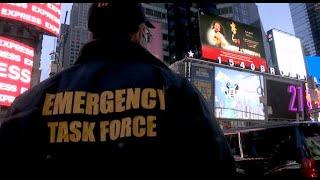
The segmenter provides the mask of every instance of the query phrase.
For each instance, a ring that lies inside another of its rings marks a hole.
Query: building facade
[[[199,24],[199,5],[196,3],[167,3],[166,5],[168,14],[168,18],[169,52],[169,64],[170,64],[187,56],[188,52],[191,51],[197,56],[199,55],[200,49],[199,50],[200,45]]]
[[[144,9],[145,14],[148,19],[152,21],[158,22],[162,24],[162,35],[163,39],[162,43],[163,59],[164,61],[168,61],[169,57],[169,51],[168,46],[169,48],[168,33],[168,29],[167,10],[165,4],[166,3],[142,3],[142,6]]]
[[[320,3],[289,3],[290,10],[295,33],[295,35],[301,39],[302,45],[306,56],[312,56],[319,55],[320,53]]]
[[[90,40],[90,33],[87,26],[88,17],[88,13],[91,3],[73,3],[70,15],[70,25],[62,24],[60,33],[60,37],[57,41],[57,46],[56,50],[58,66],[59,66],[58,71],[68,68],[74,64],[76,60],[79,55],[82,46]]]

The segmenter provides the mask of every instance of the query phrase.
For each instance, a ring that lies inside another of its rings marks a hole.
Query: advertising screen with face
[[[240,65],[249,68],[253,65],[259,70],[261,65],[267,67],[266,61],[264,58],[264,52],[263,43],[260,30],[254,27],[239,23],[229,19],[214,16],[202,15],[200,18],[200,31],[201,47],[202,57],[206,59],[212,60],[221,59],[221,62],[228,63],[229,59],[233,61],[235,65],[240,66]]]
[[[271,29],[273,30],[268,31],[268,38],[269,42],[271,45],[271,52],[273,56],[275,62],[278,66],[279,73],[283,75],[289,76],[294,78],[298,77],[299,79],[303,79],[306,75],[306,69],[304,57],[301,44],[300,39],[294,36],[284,32],[275,29]]]
[[[263,77],[259,75],[253,73],[243,72],[225,68],[217,67],[215,69],[215,115],[217,118],[240,119],[265,120],[265,116],[263,104],[261,100],[264,92]]]
[[[33,64],[34,50],[33,48],[24,44],[8,38],[0,36],[0,106],[10,106],[14,99],[21,94],[30,88],[31,76]]]
[[[14,20],[33,25],[34,26],[49,34],[49,35],[58,36],[60,29],[61,4],[62,3],[0,3],[0,18],[5,18]]]

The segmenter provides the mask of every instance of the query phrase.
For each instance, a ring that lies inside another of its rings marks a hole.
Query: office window
[[[146,8],[146,14],[148,15],[152,15],[153,17],[153,10],[148,8]]]
[[[168,40],[168,35],[167,34],[163,34],[163,38],[164,40]]]
[[[154,16],[160,18],[162,17],[162,13],[158,11],[154,11]]]
[[[233,12],[233,8],[231,7],[228,8],[228,13],[232,14]]]

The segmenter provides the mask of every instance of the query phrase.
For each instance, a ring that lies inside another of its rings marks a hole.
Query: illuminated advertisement
[[[14,99],[25,91],[30,88],[31,77],[33,62],[34,53],[34,49],[26,45],[16,41],[0,36],[0,106],[10,106]]]
[[[152,37],[150,37],[151,42],[147,44],[147,48],[152,54],[158,58],[158,59],[163,60],[163,42],[162,27],[162,23],[154,21],[151,21],[155,28],[151,29],[150,29]]]
[[[207,59],[237,66],[244,68],[247,68],[255,70],[259,70],[262,68],[267,70],[267,66],[266,61],[264,58],[264,52],[263,43],[260,30],[256,28],[233,21],[225,18],[205,15],[201,15],[200,18],[200,28],[201,48],[202,58]]]
[[[245,72],[238,71],[226,68],[216,67],[215,70],[215,113],[216,118],[239,119],[265,120],[265,116],[263,103],[261,100],[263,96],[264,92],[264,83],[263,76],[257,74]]]
[[[320,109],[320,89],[316,87],[313,89],[309,89],[308,84],[307,82],[306,84],[306,92],[307,106],[309,110],[314,109]]]
[[[299,79],[303,79],[306,75],[306,68],[301,44],[300,39],[294,36],[276,29],[271,29],[273,30],[268,31],[268,40],[270,44],[273,62],[273,63],[277,68],[279,72],[281,75],[285,75],[293,78],[298,77]]]
[[[309,113],[311,119],[314,120],[320,120],[320,88],[315,86],[311,89],[310,90],[309,85],[310,84],[306,83],[306,97],[307,109]]]
[[[60,28],[61,5],[60,3],[0,3],[0,18],[6,18],[15,20],[19,21],[36,26],[43,30],[45,32],[51,35],[57,36],[59,34]]]
[[[267,96],[268,94],[267,102],[268,106],[270,106],[273,112],[269,114],[269,118],[272,119],[296,119],[296,114],[300,112],[303,112],[305,108],[305,91],[303,86],[298,84],[294,84],[285,82],[281,82],[272,80],[267,80]]]
[[[306,56],[305,58],[308,71],[308,75],[316,77],[318,83],[319,81],[320,83],[320,56]]]
[[[214,94],[213,88],[214,82],[214,69],[212,66],[206,65],[196,64],[192,64],[191,67],[191,81],[194,85],[200,92],[203,96],[211,109],[213,108],[213,106],[214,100],[213,102]]]

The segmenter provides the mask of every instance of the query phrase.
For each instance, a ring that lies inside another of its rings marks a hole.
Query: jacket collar
[[[154,64],[164,68],[169,69],[166,65],[141,46],[128,40],[120,40],[122,39],[114,40],[98,39],[90,42],[84,45],[80,52],[80,55],[77,60],[75,64],[82,64],[87,62],[93,59],[105,60],[110,61],[129,60],[133,60],[151,64]]]

